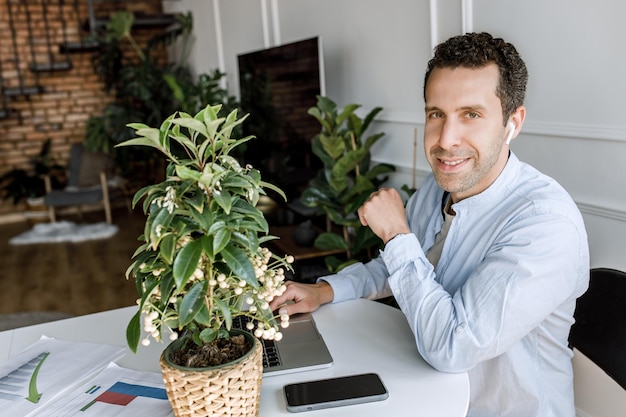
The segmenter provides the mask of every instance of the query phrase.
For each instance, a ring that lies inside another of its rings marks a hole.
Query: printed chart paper
[[[49,403],[68,389],[82,383],[104,369],[111,362],[121,358],[126,351],[125,347],[102,344],[62,341],[43,336],[42,338],[28,347],[20,353],[0,363],[0,416],[29,416],[34,412],[45,407]]]
[[[80,386],[59,396],[56,401],[35,413],[32,417],[71,417],[75,416],[86,417],[135,417],[139,416],[160,417],[173,416],[173,412],[166,393],[161,373],[130,370],[111,363],[104,371]]]

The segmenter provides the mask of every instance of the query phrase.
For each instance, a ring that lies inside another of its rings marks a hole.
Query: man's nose
[[[443,149],[449,149],[456,145],[460,144],[462,135],[462,130],[458,123],[450,119],[446,119],[442,125],[440,133],[438,142],[439,146]]]

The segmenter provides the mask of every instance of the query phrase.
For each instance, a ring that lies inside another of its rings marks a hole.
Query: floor
[[[0,314],[35,311],[49,311],[80,315],[132,305],[137,298],[134,283],[125,279],[125,271],[130,264],[132,255],[139,244],[137,237],[142,233],[144,218],[142,212],[130,213],[123,207],[113,211],[113,223],[119,227],[118,233],[111,238],[78,243],[58,243],[23,245],[9,245],[10,238],[32,228],[28,222],[0,225]],[[104,214],[100,211],[85,214],[82,220],[73,214],[59,219],[78,222],[97,222],[104,221]]]

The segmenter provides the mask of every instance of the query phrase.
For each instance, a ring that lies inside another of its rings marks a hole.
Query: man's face
[[[424,141],[425,153],[438,184],[445,190],[451,193],[452,201],[456,202],[482,192],[492,184],[506,165],[509,148],[504,144],[506,132],[503,121],[501,101],[495,94],[499,79],[498,67],[494,64],[479,69],[459,68],[436,68],[430,75],[425,89],[426,109],[425,137]]]

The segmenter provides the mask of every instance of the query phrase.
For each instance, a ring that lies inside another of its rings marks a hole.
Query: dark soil
[[[227,339],[217,339],[209,343],[199,346],[189,340],[180,350],[170,352],[170,361],[176,365],[192,368],[198,368],[222,365],[233,361],[243,356],[253,348],[252,343],[246,340],[243,335],[235,335]]]

